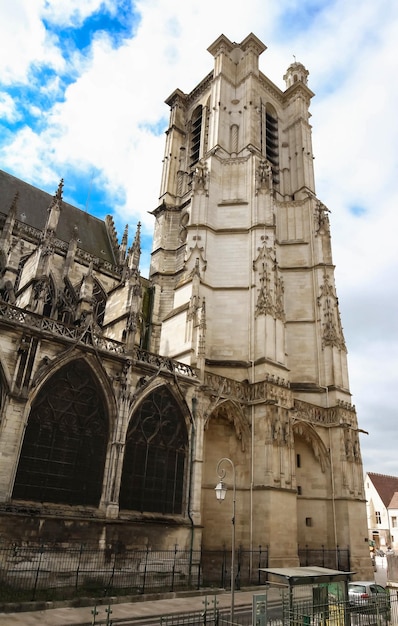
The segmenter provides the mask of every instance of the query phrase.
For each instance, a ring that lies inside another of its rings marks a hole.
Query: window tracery
[[[167,514],[181,514],[183,506],[184,476],[188,444],[187,430],[181,410],[169,390],[162,386],[145,399],[132,419],[126,436],[125,456],[120,496],[120,507],[126,509]]]
[[[56,372],[42,388],[32,406],[26,430],[13,491],[13,498],[18,499],[57,503],[88,505],[98,505],[102,488],[102,480],[108,437],[108,423],[101,390],[89,367],[82,359],[66,365]]]

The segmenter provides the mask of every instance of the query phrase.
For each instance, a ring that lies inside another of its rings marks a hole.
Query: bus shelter
[[[282,601],[283,623],[295,626],[310,626],[314,623],[318,626],[344,626],[350,623],[350,618],[347,610],[348,584],[353,573],[315,566],[305,567],[271,568],[261,568],[260,570],[268,575],[271,587],[276,587],[280,589]],[[260,611],[255,602],[253,607],[255,616],[265,616],[256,618],[256,626],[263,626],[267,621],[263,594],[263,602]]]

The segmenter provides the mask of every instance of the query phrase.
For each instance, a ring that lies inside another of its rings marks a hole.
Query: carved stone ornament
[[[329,215],[330,211],[324,204],[318,201],[316,205],[314,217],[315,217],[315,222],[317,234],[328,234],[330,231]]]
[[[256,318],[260,315],[271,315],[274,319],[285,320],[285,316],[283,300],[284,288],[282,279],[280,275],[274,249],[266,245],[266,237],[262,237],[263,243],[262,247],[258,248],[259,254],[257,258],[253,263],[253,269],[258,272],[258,280],[259,286],[255,314]]]
[[[267,160],[261,160],[259,164],[258,168],[256,172],[256,194],[261,190],[267,190],[272,191],[273,180],[272,173],[272,168],[270,164]]]
[[[196,191],[201,191],[207,194],[208,188],[208,173],[207,164],[199,161],[197,165],[193,174],[193,189]]]
[[[321,309],[322,321],[322,347],[329,346],[333,346],[346,351],[346,347],[342,328],[340,314],[338,306],[338,299],[335,293],[335,289],[331,282],[325,268],[323,282],[320,287],[320,295],[317,300],[318,305]]]

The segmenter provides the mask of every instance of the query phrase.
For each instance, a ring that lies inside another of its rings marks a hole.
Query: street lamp
[[[231,625],[234,621],[234,602],[235,580],[235,575],[234,571],[235,567],[235,519],[236,497],[236,487],[235,466],[231,459],[224,457],[218,461],[216,470],[219,480],[218,484],[215,488],[216,496],[217,500],[221,503],[225,499],[227,491],[226,485],[223,481],[227,471],[221,467],[224,463],[228,463],[231,465],[233,476],[233,497],[232,520],[232,532],[231,555],[231,596],[230,619]]]

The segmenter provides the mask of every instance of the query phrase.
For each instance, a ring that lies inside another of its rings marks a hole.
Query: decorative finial
[[[62,201],[62,196],[64,183],[64,179],[62,178],[61,178],[56,194],[56,196],[55,196],[57,200]]]

